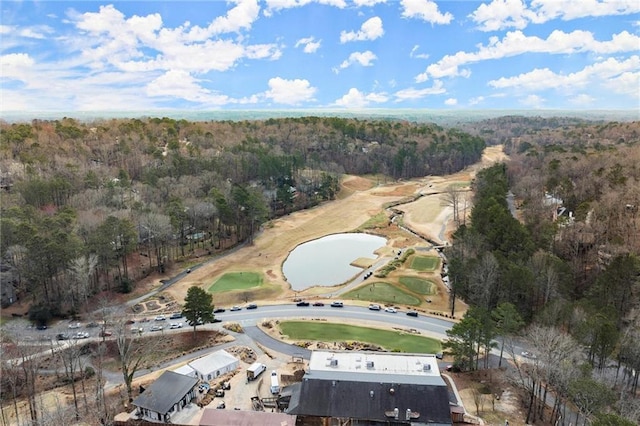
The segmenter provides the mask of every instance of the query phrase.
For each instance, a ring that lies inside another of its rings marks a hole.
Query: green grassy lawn
[[[435,287],[434,283],[428,280],[420,278],[405,276],[399,278],[399,282],[406,287],[411,291],[423,295],[434,294]]]
[[[404,333],[396,331],[325,322],[309,321],[284,321],[279,324],[283,334],[294,340],[333,341],[354,341],[370,343],[383,347],[390,351],[410,353],[441,353],[441,345],[438,340],[417,335]]]
[[[415,270],[422,271],[434,271],[439,265],[440,260],[438,257],[428,256],[415,256],[412,260],[410,267]]]
[[[209,287],[208,291],[211,293],[218,293],[232,291],[245,290],[261,286],[263,283],[263,278],[261,274],[250,272],[233,272],[231,273],[226,273]]]
[[[389,303],[390,304],[417,305],[421,303],[420,299],[390,284],[382,282],[372,282],[357,288],[348,292],[343,295],[344,298],[367,301],[375,302],[383,304]]]

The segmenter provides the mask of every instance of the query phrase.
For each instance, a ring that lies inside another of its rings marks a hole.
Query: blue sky
[[[379,108],[456,109],[556,109],[571,110],[640,109],[640,0],[496,0],[474,1],[393,0],[288,0],[72,2],[58,1],[0,2],[0,104],[2,111],[75,111],[232,110],[305,109],[358,110]]]

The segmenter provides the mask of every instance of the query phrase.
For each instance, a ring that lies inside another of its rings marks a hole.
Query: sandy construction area
[[[386,204],[420,193],[426,194],[417,201],[397,207],[405,213],[405,223],[436,240],[446,240],[447,233],[454,229],[451,220],[451,208],[443,205],[441,195],[451,184],[466,189],[477,170],[505,158],[500,145],[486,149],[481,162],[459,173],[449,176],[426,177],[409,181],[380,184],[373,178],[346,176],[342,182],[343,189],[336,201],[329,202],[309,210],[299,211],[267,223],[252,245],[248,245],[221,257],[194,271],[167,291],[176,301],[182,301],[189,286],[198,285],[206,289],[226,272],[249,271],[262,273],[269,283],[280,288],[267,298],[273,301],[288,299],[294,295],[282,273],[281,267],[289,252],[301,243],[330,234],[353,231],[372,217],[384,211]],[[404,248],[415,244],[416,240],[407,236],[401,237],[399,232],[387,233],[389,247]],[[217,303],[231,303],[237,301],[238,296],[216,295]]]

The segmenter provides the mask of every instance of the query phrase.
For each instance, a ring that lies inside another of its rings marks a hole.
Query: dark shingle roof
[[[181,399],[198,383],[198,379],[173,372],[174,371],[166,371],[141,394],[132,402],[133,405],[163,414],[167,413],[175,403]]]
[[[386,422],[394,419],[385,414],[397,408],[399,413],[399,420],[405,420],[407,408],[414,412],[420,416],[411,420],[416,423],[451,424],[451,416],[449,406],[448,390],[446,385],[442,386],[421,385],[402,383],[369,382],[307,379],[302,382],[299,395],[293,395],[288,413],[303,416],[346,418]]]

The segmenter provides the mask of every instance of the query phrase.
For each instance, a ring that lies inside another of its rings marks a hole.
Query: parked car
[[[385,310],[385,312],[392,313],[397,313],[397,310],[395,308],[391,307],[387,307],[383,310]]]
[[[537,359],[537,357],[536,355],[532,353],[527,351],[520,352],[522,353],[520,354],[524,357],[532,359]]]
[[[178,329],[183,327],[183,325],[180,321],[180,323],[171,323],[169,327],[171,329]]]
[[[183,317],[182,313],[180,312],[175,312],[177,313],[172,313],[169,319],[178,319]]]
[[[229,310],[232,311],[240,311],[242,308],[238,306],[234,306]]]
[[[369,306],[369,310],[372,310],[377,311],[381,310],[381,309],[380,305],[376,304],[370,304]]]
[[[305,301],[300,301],[295,305],[301,307],[306,307],[310,306],[310,303]]]
[[[60,333],[56,335],[57,340],[65,340],[69,339],[69,336],[66,334]]]
[[[150,328],[150,331],[159,331],[163,330],[163,326],[157,325],[155,325]]]
[[[414,317],[418,317],[418,312],[414,311],[408,311],[406,314],[406,315]]]
[[[165,321],[166,319],[167,318],[163,315],[160,315],[155,317],[155,321]]]
[[[38,324],[36,328],[38,329],[36,330],[47,330],[48,328],[48,326],[44,324]]]
[[[225,409],[226,407],[225,403],[226,402],[222,401],[215,407],[218,409]]]
[[[141,333],[145,330],[141,327],[139,327],[135,326],[131,328],[131,332],[134,333]]]
[[[326,305],[322,302],[317,302],[313,303],[313,306],[317,306],[319,307],[324,306]]]
[[[74,323],[70,323],[68,326],[69,329],[76,329],[80,328],[80,323],[78,322],[72,322]]]
[[[225,309],[223,308],[217,308],[213,310],[214,315],[216,313],[221,313],[225,312]]]
[[[77,332],[71,337],[74,339],[85,339],[90,337],[88,336],[90,336],[88,332]]]
[[[100,325],[96,322],[91,322],[86,325],[86,328],[95,328],[99,326]]]
[[[231,389],[231,385],[229,381],[225,381],[227,382],[223,382],[221,386],[222,388],[222,389],[226,390],[230,390]]]
[[[338,307],[342,308],[344,306],[343,303],[344,302],[334,301],[336,302],[332,302],[330,306],[333,307]]]
[[[222,389],[217,389],[215,392],[215,397],[224,397],[225,395],[225,391]]]
[[[257,305],[252,303],[252,304],[247,305],[246,308],[247,309],[257,309],[258,306]]]

